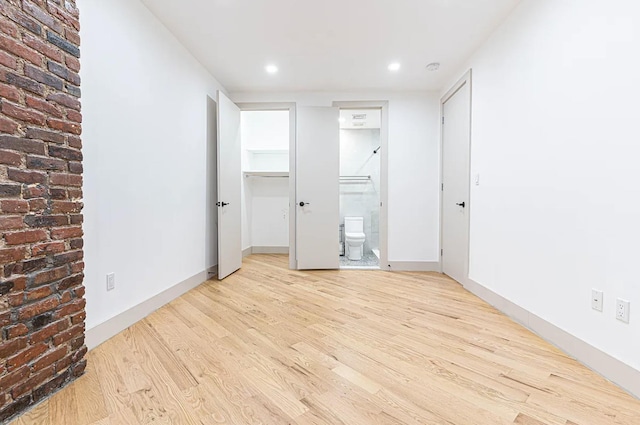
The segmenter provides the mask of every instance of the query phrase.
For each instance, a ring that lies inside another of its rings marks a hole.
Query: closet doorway
[[[290,165],[291,161],[290,148],[295,121],[295,113],[291,104],[240,104],[240,142],[242,177],[241,194],[242,252],[244,257],[254,253],[289,254],[291,249],[290,190]]]

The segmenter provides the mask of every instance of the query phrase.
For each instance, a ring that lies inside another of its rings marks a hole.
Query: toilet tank
[[[364,233],[364,221],[363,217],[344,217],[345,229],[345,233]]]

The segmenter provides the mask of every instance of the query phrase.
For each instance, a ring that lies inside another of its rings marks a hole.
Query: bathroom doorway
[[[382,141],[381,134],[382,112],[381,108],[367,109],[346,109],[340,109],[340,225],[339,229],[340,241],[339,247],[340,269],[380,269],[381,164]]]

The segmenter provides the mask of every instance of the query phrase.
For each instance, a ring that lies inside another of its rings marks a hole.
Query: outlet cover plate
[[[629,323],[630,307],[630,302],[626,300],[621,299],[617,299],[616,306],[616,318],[621,321],[625,323]]]

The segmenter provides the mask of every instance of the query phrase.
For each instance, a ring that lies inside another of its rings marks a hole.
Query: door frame
[[[380,209],[379,229],[380,237],[380,257],[379,261],[380,265],[380,270],[388,270],[388,267],[383,267],[383,265],[388,264],[388,157],[389,113],[389,101],[334,101],[332,106],[342,109],[374,109],[381,110],[381,123],[380,136],[381,140],[380,163],[380,200],[381,204]]]
[[[242,102],[235,104],[243,111],[289,111],[289,268],[293,270],[297,270],[296,245],[296,208],[295,204],[296,158],[296,102]]]
[[[443,273],[444,258],[443,253],[443,195],[444,173],[444,105],[450,99],[465,85],[469,85],[469,165],[469,172],[468,191],[469,195],[467,220],[466,247],[467,248],[464,263],[465,265],[463,274],[465,282],[460,282],[464,287],[469,279],[469,270],[470,248],[471,211],[472,203],[470,199],[471,195],[471,181],[472,143],[472,100],[473,96],[472,89],[472,69],[469,69],[442,97],[440,103],[440,183],[441,188],[439,197],[440,207],[440,218],[439,216],[440,238],[439,242],[440,248],[439,272]]]

